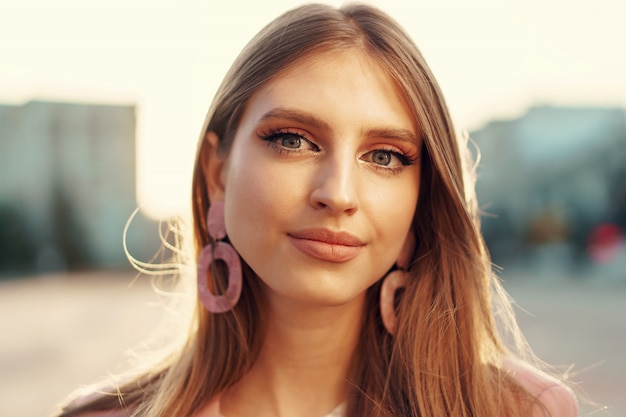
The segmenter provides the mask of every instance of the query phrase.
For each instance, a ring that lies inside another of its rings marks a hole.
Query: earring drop
[[[213,243],[204,246],[198,258],[197,265],[198,295],[205,308],[210,312],[215,313],[223,313],[229,311],[235,306],[240,296],[242,288],[242,271],[240,258],[235,249],[229,244],[220,240],[226,238],[226,233],[224,211],[224,202],[215,202],[210,205],[207,215],[207,227],[209,236],[213,239]],[[228,286],[226,292],[222,295],[218,296],[213,294],[208,286],[208,274],[211,263],[216,260],[220,260],[227,264],[228,272]]]
[[[416,242],[415,235],[412,228],[406,237],[402,248],[396,262],[396,269],[389,273],[384,277],[380,292],[380,311],[383,324],[389,333],[394,335],[397,329],[397,324],[398,320],[395,309],[395,295],[398,290],[405,287],[408,277],[406,270],[408,270],[415,250]]]
[[[394,270],[384,277],[380,292],[380,310],[383,324],[387,330],[391,335],[395,335],[397,328],[398,320],[395,309],[395,295],[397,291],[405,286],[407,279],[407,273],[401,270]]]

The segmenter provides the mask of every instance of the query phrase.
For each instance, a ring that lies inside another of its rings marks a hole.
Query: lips
[[[336,263],[342,263],[347,262],[355,258],[362,250],[365,245],[365,243],[354,235],[344,232],[335,232],[325,229],[307,229],[287,234],[291,242],[295,247],[305,254],[319,260]]]

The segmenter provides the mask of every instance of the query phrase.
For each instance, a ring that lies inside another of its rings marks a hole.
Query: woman
[[[438,85],[416,47],[396,23],[375,8],[353,5],[340,9],[310,4],[284,14],[261,31],[242,52],[223,81],[211,107],[198,149],[193,184],[193,220],[198,259],[198,303],[185,345],[170,352],[156,368],[139,373],[111,391],[82,398],[67,406],[62,416],[455,416],[577,416],[575,398],[563,384],[524,364],[503,346],[496,328],[494,310],[511,330],[516,328],[506,299],[490,269],[490,262],[480,234],[472,181]]]

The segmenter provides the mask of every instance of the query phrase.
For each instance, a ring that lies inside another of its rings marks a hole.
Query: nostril
[[[356,198],[348,195],[326,194],[321,191],[317,192],[317,191],[311,194],[311,204],[315,209],[322,210],[326,210],[332,213],[340,214],[341,213],[353,214],[357,209]]]
[[[323,209],[327,207],[327,204],[313,193],[311,196],[311,203],[314,208],[319,209]]]

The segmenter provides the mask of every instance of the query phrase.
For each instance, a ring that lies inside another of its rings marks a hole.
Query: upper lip
[[[347,232],[340,231],[336,232],[327,229],[317,228],[313,228],[311,229],[305,229],[289,233],[290,236],[299,239],[304,239],[318,241],[326,243],[347,246],[363,246],[365,243],[357,237]]]

